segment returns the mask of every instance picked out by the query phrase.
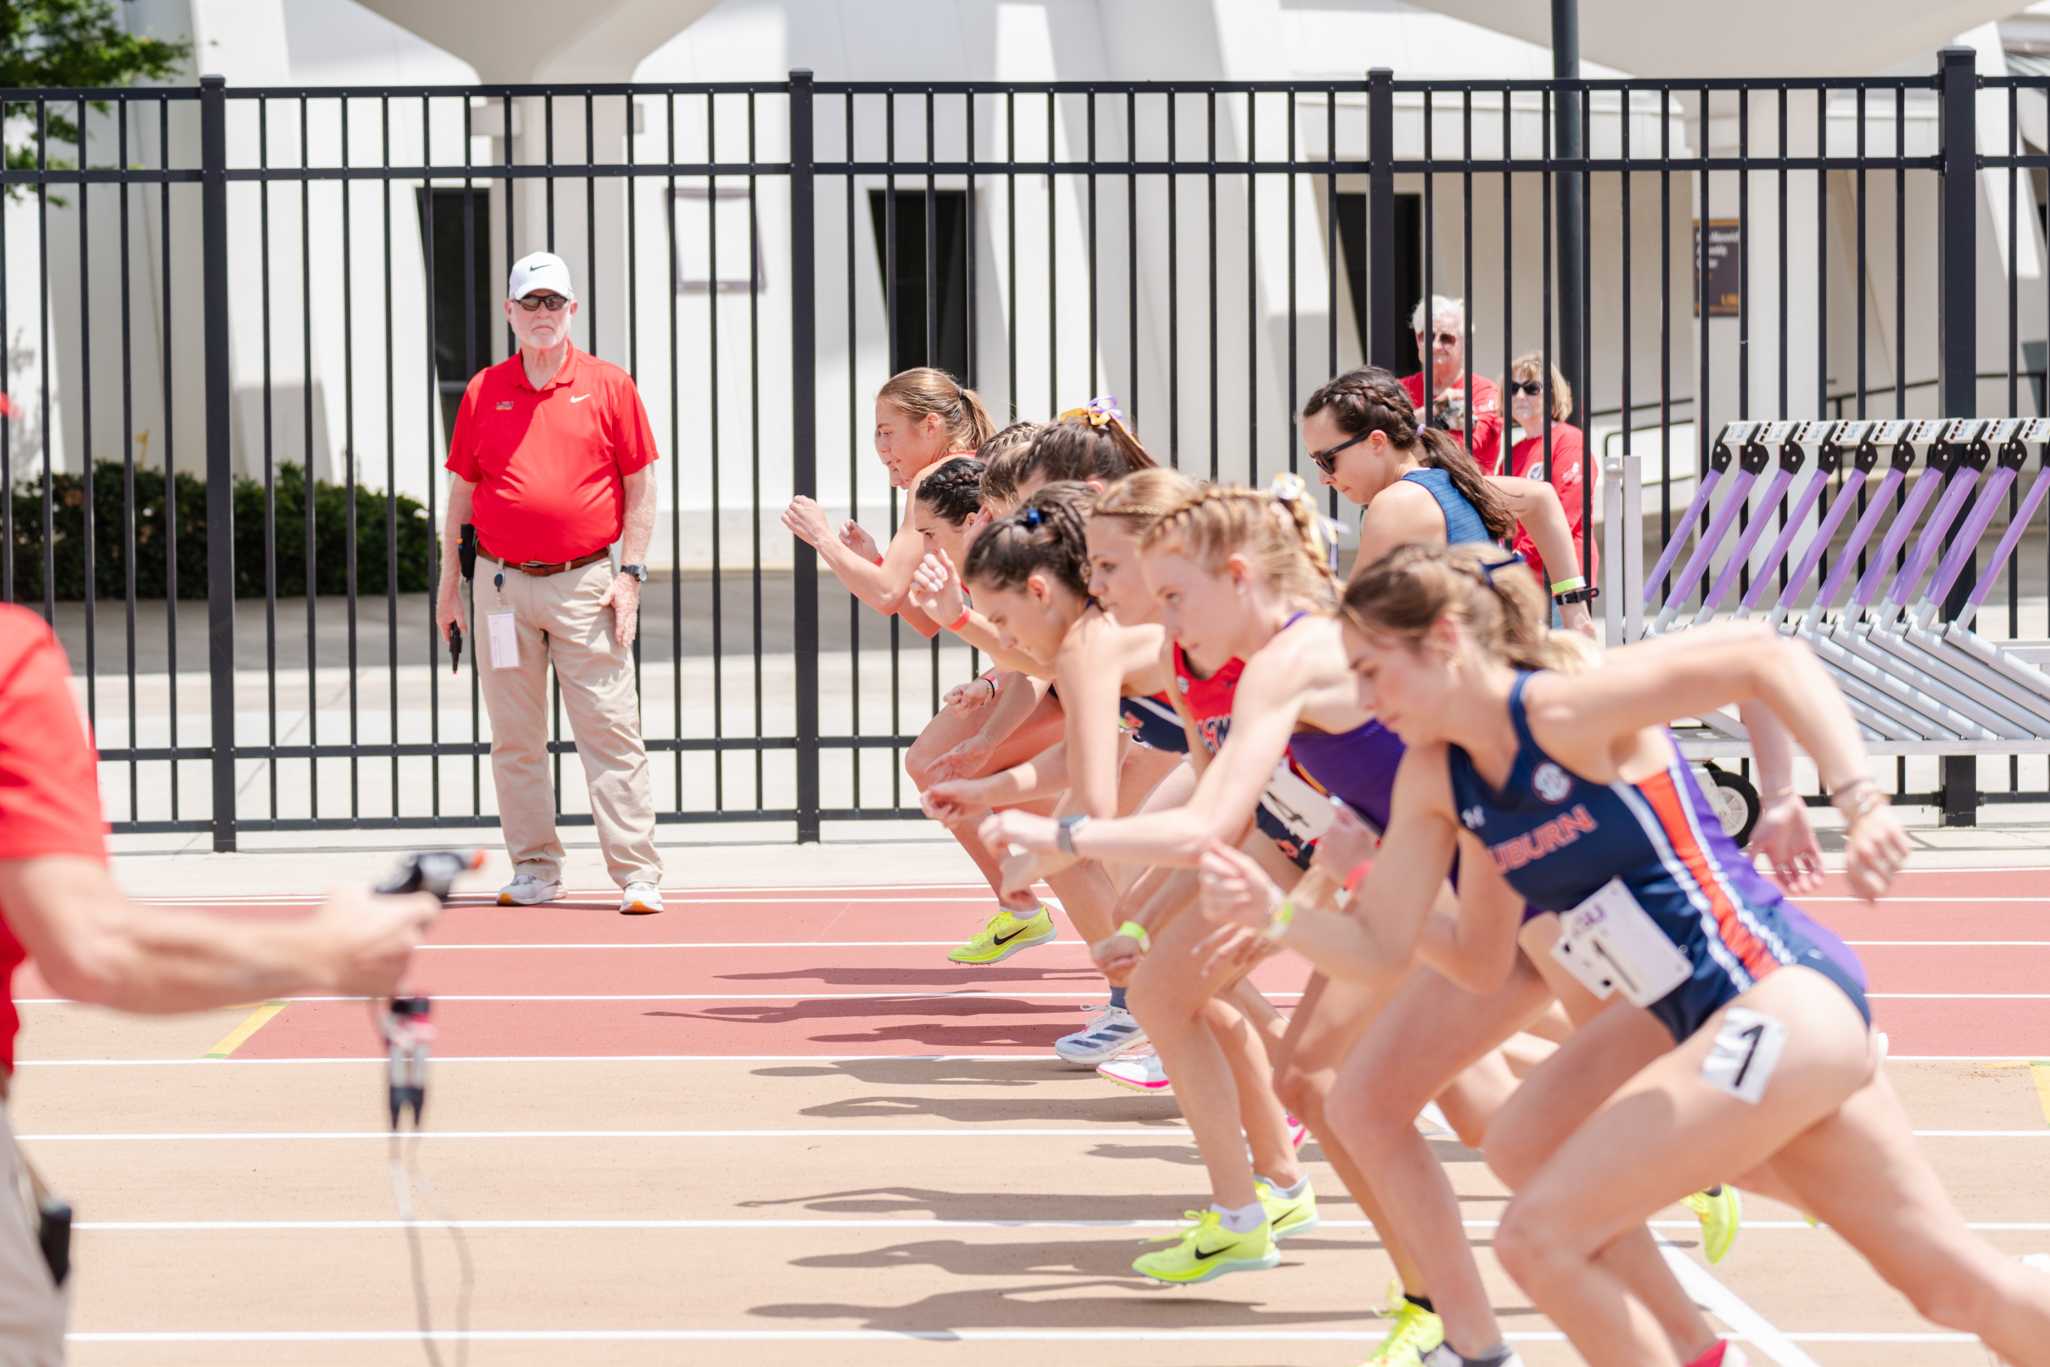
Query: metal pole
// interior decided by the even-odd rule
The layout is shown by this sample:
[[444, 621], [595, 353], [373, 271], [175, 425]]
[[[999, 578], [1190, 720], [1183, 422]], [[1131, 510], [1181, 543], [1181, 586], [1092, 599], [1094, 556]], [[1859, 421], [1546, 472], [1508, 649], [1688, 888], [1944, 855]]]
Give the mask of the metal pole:
[[[1556, 314], [1559, 332], [1557, 349], [1553, 354], [1584, 415], [1591, 401], [1582, 365], [1587, 326], [1584, 282], [1588, 271], [1588, 244], [1583, 227], [1586, 180], [1583, 172], [1562, 170], [1557, 176], [1556, 227], [1558, 241]], [[1555, 79], [1566, 81], [1579, 78], [1578, 0], [1552, 0], [1552, 47]], [[1554, 96], [1555, 156], [1564, 162], [1583, 157], [1583, 134], [1580, 102], [1575, 93], [1561, 86]]]
[[213, 847], [218, 852], [236, 848], [233, 472], [231, 468], [227, 218], [224, 77], [203, 75], [200, 82], [203, 331], [205, 356], [208, 603]]
[[[813, 72], [795, 69], [790, 75], [792, 348], [793, 488], [798, 495], [817, 496], [815, 206]], [[797, 746], [797, 836], [800, 844], [820, 841], [819, 632], [815, 550], [800, 542], [796, 545], [793, 571]]]
[[[1946, 417], [1976, 417], [1976, 240], [1977, 218], [1976, 78], [1973, 49], [1953, 46], [1939, 52], [1941, 169], [1938, 290], [1941, 411]], [[1941, 759], [1942, 825], [1976, 825], [1977, 785], [1975, 756], [1946, 756]], [[1966, 596], [1954, 588], [1945, 606], [1951, 617], [1964, 610]], [[1961, 585], [1973, 579], [1970, 565], [1957, 581]]]
[[1394, 294], [1394, 225], [1393, 70], [1377, 67], [1368, 72], [1369, 127], [1368, 132], [1369, 180], [1367, 239], [1368, 261], [1368, 363], [1391, 369], [1395, 366], [1396, 321], [1403, 304]]

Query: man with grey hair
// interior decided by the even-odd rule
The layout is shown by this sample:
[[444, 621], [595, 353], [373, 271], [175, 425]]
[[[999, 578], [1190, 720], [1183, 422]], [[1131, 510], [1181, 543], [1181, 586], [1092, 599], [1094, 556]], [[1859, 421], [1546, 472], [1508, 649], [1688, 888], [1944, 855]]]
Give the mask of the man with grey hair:
[[1419, 357], [1427, 361], [1427, 368], [1401, 379], [1422, 424], [1446, 430], [1468, 443], [1467, 425], [1471, 418], [1470, 450], [1484, 473], [1497, 474], [1503, 433], [1503, 418], [1498, 387], [1493, 381], [1467, 371], [1464, 354], [1466, 318], [1463, 300], [1438, 294], [1417, 303], [1411, 319]]
[[[464, 609], [457, 571], [460, 529], [468, 522], [476, 531], [475, 579], [469, 608], [481, 694], [492, 723], [492, 766], [503, 831], [516, 876], [499, 894], [500, 905], [533, 905], [560, 896], [562, 857], [549, 769], [547, 679], [552, 667], [586, 775], [599, 843], [627, 915], [661, 912], [661, 870], [631, 652], [656, 510], [655, 439], [632, 377], [618, 367], [576, 350], [570, 324], [578, 309], [568, 265], [552, 253], [535, 252], [512, 265], [504, 313], [518, 343], [518, 353], [472, 377], [459, 409], [446, 466], [451, 473], [437, 619], [445, 638]], [[621, 552], [616, 570], [609, 550], [616, 541]]]

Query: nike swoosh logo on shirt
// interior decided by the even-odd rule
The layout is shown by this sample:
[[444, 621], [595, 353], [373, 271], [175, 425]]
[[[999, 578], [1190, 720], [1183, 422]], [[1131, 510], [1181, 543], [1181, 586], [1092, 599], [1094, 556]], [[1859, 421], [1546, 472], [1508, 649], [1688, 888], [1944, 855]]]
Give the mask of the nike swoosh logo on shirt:
[[569, 402], [573, 405], [581, 402], [589, 398], [591, 394], [587, 393], [585, 394], [571, 396]]

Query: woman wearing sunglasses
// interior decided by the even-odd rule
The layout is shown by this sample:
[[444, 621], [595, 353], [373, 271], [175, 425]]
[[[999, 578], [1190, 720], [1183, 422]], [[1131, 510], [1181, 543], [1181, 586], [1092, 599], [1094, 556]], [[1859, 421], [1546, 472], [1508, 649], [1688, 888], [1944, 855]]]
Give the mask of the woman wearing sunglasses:
[[1422, 425], [1400, 381], [1380, 367], [1363, 367], [1326, 382], [1304, 404], [1301, 436], [1325, 483], [1372, 514], [1363, 518], [1354, 574], [1397, 546], [1505, 539], [1524, 528], [1551, 565], [1568, 569], [1551, 594], [1568, 628], [1594, 634], [1588, 603], [1594, 595], [1579, 578], [1579, 562], [1569, 521], [1555, 490], [1540, 480], [1483, 474], [1475, 459], [1450, 434]]
[[[1540, 352], [1519, 356], [1510, 367], [1509, 412], [1521, 436], [1511, 448], [1507, 474], [1549, 483], [1556, 491], [1584, 571], [1584, 585], [1568, 572], [1548, 577], [1544, 558], [1526, 527], [1519, 523], [1511, 546], [1555, 592], [1568, 592], [1596, 582], [1596, 551], [1583, 534], [1584, 512], [1590, 501], [1583, 431], [1568, 421], [1573, 409], [1572, 390], [1556, 366], [1548, 366]], [[1558, 607], [1553, 608], [1553, 626], [1560, 624]], [[1547, 371], [1550, 384], [1549, 401], [1544, 393]], [[1548, 403], [1550, 423], [1545, 423]]]

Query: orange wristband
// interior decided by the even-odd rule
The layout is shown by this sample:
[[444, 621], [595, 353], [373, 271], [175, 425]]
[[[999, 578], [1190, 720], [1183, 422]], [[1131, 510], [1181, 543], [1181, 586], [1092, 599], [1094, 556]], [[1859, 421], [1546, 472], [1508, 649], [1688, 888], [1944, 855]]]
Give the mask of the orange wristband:
[[948, 625], [946, 629], [951, 632], [957, 633], [969, 622], [972, 610], [964, 605], [962, 613], [955, 621]]
[[1344, 891], [1350, 896], [1371, 870], [1372, 860], [1368, 859], [1360, 861], [1347, 875], [1343, 884]]

